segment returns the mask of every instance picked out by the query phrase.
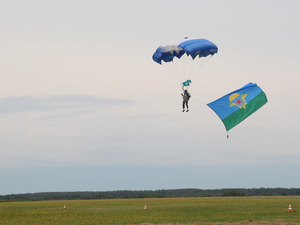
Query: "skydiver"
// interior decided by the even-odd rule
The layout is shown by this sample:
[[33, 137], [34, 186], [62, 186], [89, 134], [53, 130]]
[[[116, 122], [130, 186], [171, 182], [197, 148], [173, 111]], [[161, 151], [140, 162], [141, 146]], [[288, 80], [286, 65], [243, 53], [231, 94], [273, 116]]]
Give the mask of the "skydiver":
[[187, 112], [189, 111], [188, 102], [191, 96], [189, 92], [186, 90], [185, 89], [183, 94], [182, 92], [181, 94], [183, 98], [183, 102], [182, 107], [183, 105], [183, 111], [181, 112], [185, 112], [185, 105], [187, 109], [186, 112]]

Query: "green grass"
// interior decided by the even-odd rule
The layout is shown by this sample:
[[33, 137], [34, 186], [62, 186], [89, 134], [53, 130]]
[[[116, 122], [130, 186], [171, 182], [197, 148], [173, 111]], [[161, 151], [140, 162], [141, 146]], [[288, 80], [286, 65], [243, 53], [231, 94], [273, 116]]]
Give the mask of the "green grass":
[[[291, 224], [300, 223], [300, 197], [247, 197], [191, 198], [148, 199], [104, 200], [51, 201], [15, 202], [0, 202], [0, 225], [21, 224], [28, 224], [33, 225], [37, 224], [50, 225], [78, 225], [101, 224], [105, 225], [120, 224], [140, 224], [144, 223], [161, 224], [194, 224], [218, 222], [219, 223], [231, 221], [233, 222], [242, 221], [272, 221], [280, 219], [290, 223]], [[288, 212], [288, 207], [291, 202], [294, 212]], [[146, 203], [148, 210], [143, 210]], [[62, 208], [65, 204], [67, 209]]]

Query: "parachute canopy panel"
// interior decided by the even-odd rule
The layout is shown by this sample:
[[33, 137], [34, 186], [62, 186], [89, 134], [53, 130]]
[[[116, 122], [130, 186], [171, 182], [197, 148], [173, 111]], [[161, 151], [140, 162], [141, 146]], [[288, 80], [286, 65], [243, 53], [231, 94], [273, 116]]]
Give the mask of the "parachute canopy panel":
[[194, 60], [197, 56], [201, 57], [205, 57], [209, 55], [213, 55], [218, 52], [218, 47], [213, 43], [205, 39], [183, 39], [175, 41], [169, 43], [165, 45], [160, 45], [155, 52], [152, 57], [154, 61], [160, 64], [161, 64], [163, 60], [165, 62], [172, 62], [174, 57], [181, 58], [185, 53], [187, 56], [191, 56]]

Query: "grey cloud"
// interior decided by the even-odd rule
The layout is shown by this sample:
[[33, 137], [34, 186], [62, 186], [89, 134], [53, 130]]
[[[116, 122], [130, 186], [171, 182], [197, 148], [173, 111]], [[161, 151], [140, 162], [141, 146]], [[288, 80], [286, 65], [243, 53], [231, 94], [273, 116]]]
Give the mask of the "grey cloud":
[[95, 96], [81, 95], [44, 95], [42, 96], [13, 96], [2, 98], [0, 98], [0, 113], [13, 113], [35, 111], [51, 111], [66, 110], [98, 109], [125, 105], [130, 105], [134, 103], [134, 101], [123, 99], [117, 99], [103, 98]]

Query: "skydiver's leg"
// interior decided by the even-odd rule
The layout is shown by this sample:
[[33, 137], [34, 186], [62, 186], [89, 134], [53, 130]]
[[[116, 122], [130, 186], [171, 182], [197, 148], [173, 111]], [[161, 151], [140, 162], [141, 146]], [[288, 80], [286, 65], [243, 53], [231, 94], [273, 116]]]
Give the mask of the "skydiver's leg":
[[189, 111], [188, 102], [189, 101], [186, 101], [187, 113]]
[[185, 110], [185, 101], [183, 101], [182, 108], [183, 106], [183, 111], [182, 112], [186, 111]]

